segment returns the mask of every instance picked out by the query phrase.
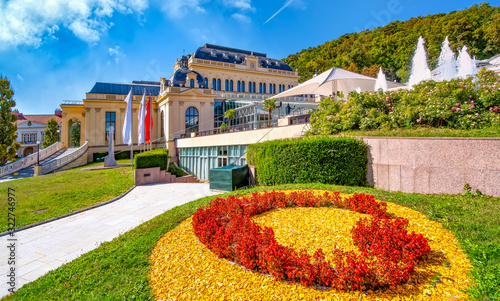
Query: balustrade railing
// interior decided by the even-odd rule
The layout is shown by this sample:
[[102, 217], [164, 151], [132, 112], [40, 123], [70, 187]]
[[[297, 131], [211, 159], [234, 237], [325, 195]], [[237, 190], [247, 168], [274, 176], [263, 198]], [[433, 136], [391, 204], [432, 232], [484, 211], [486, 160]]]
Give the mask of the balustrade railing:
[[13, 173], [37, 163], [37, 160], [41, 161], [47, 158], [62, 148], [63, 144], [60, 142], [56, 142], [48, 147], [39, 151], [39, 158], [37, 153], [32, 154], [10, 163], [0, 167], [0, 177]]
[[88, 148], [88, 141], [86, 141], [83, 145], [73, 152], [65, 156], [42, 164], [42, 169], [41, 174], [46, 174], [56, 170], [72, 162], [80, 157], [87, 152]]

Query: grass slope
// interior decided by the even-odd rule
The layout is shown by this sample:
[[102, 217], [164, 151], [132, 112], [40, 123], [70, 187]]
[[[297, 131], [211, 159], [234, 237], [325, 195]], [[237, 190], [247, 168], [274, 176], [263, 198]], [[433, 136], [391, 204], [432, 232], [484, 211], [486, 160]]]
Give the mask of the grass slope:
[[[81, 170], [80, 168], [99, 165], [103, 163], [93, 163], [88, 165], [57, 173], [0, 183], [0, 193], [6, 197], [0, 199], [0, 212], [7, 212], [7, 195], [8, 187], [15, 190], [16, 207], [14, 212], [16, 216], [16, 228], [24, 226], [65, 214], [107, 201], [124, 193], [134, 185], [133, 171], [131, 167], [122, 167], [114, 169], [108, 169], [88, 171]], [[0, 223], [0, 232], [7, 231], [8, 227], [7, 223]], [[123, 163], [131, 162], [127, 160]]]
[[[166, 212], [90, 252], [31, 283], [24, 286], [13, 295], [6, 297], [5, 300], [151, 300], [154, 298], [148, 280], [148, 275], [150, 267], [149, 256], [158, 239], [194, 213], [199, 206], [206, 205], [215, 197], [213, 196], [194, 201]], [[473, 300], [497, 300], [500, 295], [500, 198], [460, 196], [407, 194], [398, 192], [388, 192], [365, 187], [349, 187], [318, 184], [296, 184], [271, 187], [259, 187], [230, 194], [240, 194], [273, 189], [319, 189], [332, 190], [348, 193], [366, 193], [375, 195], [378, 199], [409, 207], [423, 213], [431, 219], [439, 221], [457, 237], [474, 265], [472, 274], [477, 286], [470, 289], [469, 293]]]

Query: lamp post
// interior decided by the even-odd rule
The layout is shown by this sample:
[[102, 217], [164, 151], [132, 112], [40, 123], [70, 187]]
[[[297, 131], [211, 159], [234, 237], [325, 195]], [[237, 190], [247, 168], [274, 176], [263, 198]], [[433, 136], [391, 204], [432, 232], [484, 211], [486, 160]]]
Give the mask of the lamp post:
[[37, 140], [36, 142], [37, 144], [37, 165], [39, 165], [39, 155], [40, 145], [39, 147], [40, 141]]

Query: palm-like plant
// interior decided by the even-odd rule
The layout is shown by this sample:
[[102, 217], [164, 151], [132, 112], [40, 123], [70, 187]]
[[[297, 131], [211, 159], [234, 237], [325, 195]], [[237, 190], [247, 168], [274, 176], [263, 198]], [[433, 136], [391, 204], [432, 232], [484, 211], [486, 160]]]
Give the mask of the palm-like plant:
[[235, 117], [235, 113], [234, 109], [229, 109], [231, 110], [227, 110], [224, 115], [224, 118], [228, 119], [228, 125], [230, 128], [231, 124], [231, 118], [234, 118]]
[[273, 98], [269, 99], [264, 100], [263, 106], [262, 106], [264, 110], [268, 110], [268, 122], [269, 126], [271, 124], [272, 116], [272, 111], [276, 109], [276, 100]]

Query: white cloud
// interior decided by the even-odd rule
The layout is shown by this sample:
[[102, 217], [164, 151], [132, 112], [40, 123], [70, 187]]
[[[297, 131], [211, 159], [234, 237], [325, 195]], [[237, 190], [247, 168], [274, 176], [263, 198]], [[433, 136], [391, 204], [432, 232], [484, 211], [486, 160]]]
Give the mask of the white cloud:
[[251, 0], [222, 0], [222, 3], [227, 6], [230, 7], [236, 8], [242, 10], [246, 10], [255, 11], [255, 7], [254, 9], [251, 4]]
[[247, 16], [239, 13], [234, 13], [231, 17], [241, 23], [251, 23], [251, 21], [250, 17]]
[[[203, 6], [208, 3], [214, 3], [214, 1], [208, 0], [155, 0], [159, 5], [161, 9], [169, 18], [174, 19], [181, 19], [190, 14], [194, 12], [197, 13], [207, 13]], [[255, 12], [255, 8], [251, 4], [251, 0], [217, 0], [215, 7], [220, 6], [218, 7], [224, 11], [240, 11], [238, 12], [248, 11]], [[239, 15], [243, 16], [242, 14]]]
[[119, 49], [120, 49], [120, 46], [115, 46], [115, 48], [109, 48], [108, 51], [109, 55], [114, 58], [115, 62], [118, 63], [120, 59], [120, 58], [124, 57], [124, 54], [121, 53]]
[[188, 13], [193, 12], [204, 13], [205, 9], [201, 7], [202, 1], [198, 0], [159, 0], [160, 2], [161, 10], [168, 15], [171, 19], [180, 19], [187, 15]]
[[77, 37], [87, 42], [95, 42], [99, 40], [101, 35], [108, 30], [112, 24], [109, 20], [115, 12], [124, 14], [135, 13], [141, 14], [148, 5], [148, 0], [81, 0], [77, 1], [69, 0], [52, 0], [38, 1], [26, 0], [6, 1], [0, 0], [0, 44], [4, 47], [23, 45], [38, 47], [48, 38], [57, 39], [56, 34], [60, 29], [65, 28], [69, 30]]
[[24, 81], [24, 79], [18, 72], [17, 77], [19, 80]]

